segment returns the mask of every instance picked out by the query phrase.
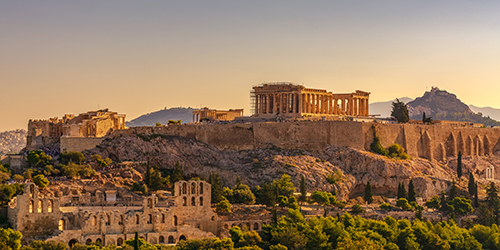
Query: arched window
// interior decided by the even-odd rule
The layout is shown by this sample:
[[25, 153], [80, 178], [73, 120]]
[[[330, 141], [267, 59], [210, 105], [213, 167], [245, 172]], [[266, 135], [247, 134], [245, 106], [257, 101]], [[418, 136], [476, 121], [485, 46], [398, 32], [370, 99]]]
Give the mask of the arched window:
[[182, 186], [182, 192], [183, 194], [187, 194], [187, 183], [183, 183]]
[[107, 215], [107, 218], [106, 225], [111, 225], [111, 219], [110, 215]]
[[164, 236], [160, 236], [159, 238], [159, 242], [160, 244], [164, 244], [165, 242]]
[[34, 194], [34, 190], [35, 190], [34, 184], [30, 185], [29, 191], [30, 193], [30, 198], [33, 198]]
[[179, 241], [184, 240], [185, 242], [186, 238], [184, 235], [181, 235], [179, 239]]
[[137, 213], [136, 218], [136, 224], [139, 224], [140, 222], [140, 217]]
[[173, 222], [174, 226], [177, 226], [178, 225], [178, 221], [177, 216], [174, 216], [173, 218]]
[[183, 197], [183, 206], [187, 206], [187, 198], [185, 197]]
[[123, 239], [122, 238], [118, 238], [117, 241], [117, 246], [121, 246], [123, 243]]
[[191, 200], [191, 206], [196, 206], [195, 201], [195, 197], [192, 197]]
[[169, 236], [168, 239], [168, 243], [170, 244], [174, 244], [175, 242], [174, 237], [173, 236]]
[[123, 215], [120, 215], [120, 219], [118, 224], [121, 225], [123, 225], [124, 219]]
[[152, 224], [153, 219], [151, 214], [149, 214], [147, 224]]
[[64, 219], [60, 219], [62, 220], [59, 220], [59, 225], [58, 229], [61, 231], [65, 230], [66, 228], [66, 223]]
[[43, 201], [42, 200], [38, 200], [38, 210], [37, 208], [38, 212], [38, 213], [42, 213], [43, 209]]
[[200, 197], [200, 199], [199, 206], [203, 206], [203, 197]]
[[163, 214], [161, 214], [161, 223], [165, 223], [165, 215]]
[[53, 200], [49, 200], [48, 205], [48, 213], [52, 213], [53, 211]]
[[255, 231], [259, 230], [259, 224], [258, 223], [254, 223], [254, 225], [253, 230], [257, 230]]
[[200, 183], [199, 188], [199, 194], [203, 194], [203, 183]]
[[193, 182], [191, 185], [191, 193], [192, 195], [196, 194], [196, 184]]
[[29, 213], [33, 213], [34, 201], [32, 200], [30, 200], [29, 207]]
[[89, 239], [87, 239], [85, 244], [88, 245], [89, 245], [93, 242], [92, 241], [89, 237]]
[[98, 217], [94, 216], [92, 218], [92, 225], [95, 226], [97, 225], [97, 218]]

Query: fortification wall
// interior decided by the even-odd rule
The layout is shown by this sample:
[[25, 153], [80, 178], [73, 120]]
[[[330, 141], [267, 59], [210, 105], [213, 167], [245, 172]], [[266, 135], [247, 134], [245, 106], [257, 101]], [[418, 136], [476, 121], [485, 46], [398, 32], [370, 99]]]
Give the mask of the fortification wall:
[[271, 145], [287, 149], [307, 150], [319, 152], [325, 150], [328, 145], [345, 146], [359, 149], [370, 150], [370, 145], [373, 141], [373, 129], [374, 127], [382, 144], [386, 148], [395, 143], [404, 147], [410, 156], [425, 158], [432, 160], [441, 160], [447, 157], [456, 157], [459, 151], [464, 155], [468, 156], [487, 155], [500, 150], [500, 129], [488, 128], [469, 128], [440, 125], [391, 124], [339, 121], [303, 121], [299, 122], [268, 123], [270, 122], [244, 124], [208, 125], [179, 125], [156, 127], [135, 127], [124, 130], [115, 131], [114, 134], [160, 134], [181, 136], [198, 140], [222, 150], [225, 149], [244, 150], [267, 147]]
[[61, 137], [60, 140], [60, 146], [61, 152], [65, 151], [69, 152], [70, 151], [76, 151], [80, 152], [88, 149], [92, 149], [94, 148], [102, 142], [105, 138], [106, 137], [97, 138], [75, 137]]

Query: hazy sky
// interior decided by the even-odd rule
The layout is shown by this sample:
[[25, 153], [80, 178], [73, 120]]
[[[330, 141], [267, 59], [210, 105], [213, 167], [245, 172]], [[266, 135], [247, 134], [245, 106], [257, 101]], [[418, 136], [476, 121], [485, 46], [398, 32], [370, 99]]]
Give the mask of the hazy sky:
[[249, 114], [251, 86], [268, 81], [288, 81], [336, 92], [350, 92], [358, 89], [372, 92], [370, 102], [385, 101], [404, 96], [419, 97], [431, 86], [436, 86], [454, 93], [467, 104], [500, 108], [500, 1], [403, 1], [354, 1], [238, 1], [234, 0], [222, 1], [129, 1], [125, 0], [9, 1], [0, 1], [0, 86], [1, 90], [0, 131], [26, 127], [29, 119], [44, 119], [69, 113], [80, 113], [106, 107], [127, 115], [128, 121], [142, 114], [169, 107], [195, 107], [206, 106], [219, 109], [242, 108]]

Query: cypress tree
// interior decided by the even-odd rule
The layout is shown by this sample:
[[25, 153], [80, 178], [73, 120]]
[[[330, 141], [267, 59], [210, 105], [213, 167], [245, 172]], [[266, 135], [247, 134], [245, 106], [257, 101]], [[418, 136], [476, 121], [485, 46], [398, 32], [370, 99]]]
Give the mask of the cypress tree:
[[422, 121], [424, 125], [426, 122], [426, 115], [424, 111]]
[[171, 179], [172, 183], [174, 183], [178, 181], [183, 180], [183, 172], [180, 165], [180, 162], [177, 162], [174, 170], [172, 174]]
[[133, 245], [134, 249], [135, 250], [139, 250], [139, 241], [138, 232], [135, 233], [134, 246]]
[[212, 203], [218, 203], [223, 200], [222, 189], [223, 191], [222, 182], [222, 181], [219, 174], [213, 174], [211, 180], [212, 178], [211, 189], [211, 193]]
[[403, 198], [402, 190], [401, 185], [401, 183], [398, 183], [397, 200], [398, 199]]
[[409, 199], [408, 198], [408, 194], [405, 187], [404, 182], [402, 182], [401, 185], [402, 192], [402, 196], [401, 198]]
[[462, 154], [460, 150], [458, 154], [457, 165], [457, 175], [459, 179], [462, 177]]
[[449, 191], [449, 199], [450, 201], [454, 199], [454, 198], [458, 196], [458, 189], [456, 185], [454, 180], [453, 179], [452, 185]]
[[474, 189], [474, 205], [476, 208], [479, 207], [478, 194], [478, 189], [477, 182], [473, 184], [475, 185]]
[[307, 190], [306, 186], [305, 179], [304, 175], [301, 176], [300, 187], [300, 191], [301, 195], [299, 196], [299, 200], [301, 203], [301, 204], [306, 201], [307, 197]]
[[446, 195], [445, 191], [442, 191], [440, 202], [440, 207], [441, 211], [442, 211], [446, 212], [447, 210], [447, 203], [446, 198], [445, 194]]
[[151, 172], [150, 159], [148, 155], [147, 162], [145, 177], [145, 183], [148, 188], [151, 187]]
[[365, 202], [369, 203], [370, 205], [373, 201], [373, 197], [371, 185], [369, 181], [368, 181], [365, 187], [365, 191], [364, 198]]
[[416, 196], [415, 189], [414, 185], [413, 180], [410, 180], [409, 185], [408, 196], [408, 200], [409, 202], [414, 201], [416, 201]]
[[468, 189], [469, 194], [472, 196], [476, 193], [477, 190], [475, 190], [477, 185], [475, 181], [475, 179], [473, 173], [471, 172], [469, 176]]

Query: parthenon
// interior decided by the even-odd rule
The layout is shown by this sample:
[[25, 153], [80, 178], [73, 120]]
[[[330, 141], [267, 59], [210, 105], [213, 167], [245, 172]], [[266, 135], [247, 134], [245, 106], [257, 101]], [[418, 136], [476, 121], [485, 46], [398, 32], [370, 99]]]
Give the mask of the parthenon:
[[357, 90], [351, 93], [334, 94], [325, 90], [308, 88], [301, 85], [279, 82], [277, 83], [265, 83], [261, 85], [253, 87], [252, 98], [253, 116], [286, 116], [291, 117], [314, 116], [369, 116], [369, 92]]

